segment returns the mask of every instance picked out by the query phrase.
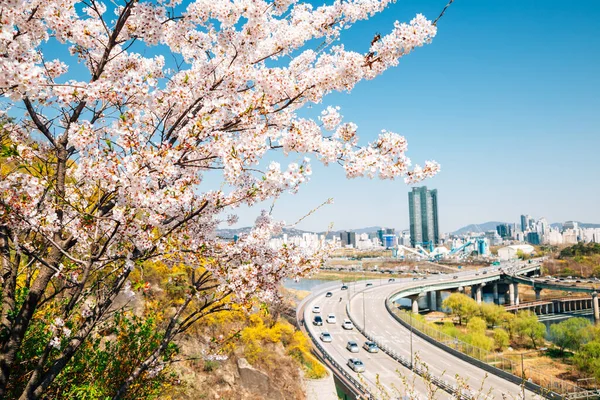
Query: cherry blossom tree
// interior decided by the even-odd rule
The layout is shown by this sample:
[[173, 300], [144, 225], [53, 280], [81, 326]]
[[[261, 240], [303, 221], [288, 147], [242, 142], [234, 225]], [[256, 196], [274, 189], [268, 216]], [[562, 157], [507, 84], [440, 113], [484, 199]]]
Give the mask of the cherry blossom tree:
[[[351, 90], [360, 81], [377, 77], [418, 46], [431, 42], [437, 26], [420, 14], [407, 23], [396, 22], [387, 34], [364, 39], [371, 46], [366, 54], [348, 50], [338, 41], [344, 29], [385, 10], [392, 0], [340, 0], [318, 7], [287, 0], [159, 0], [153, 1], [117, 0], [108, 5], [96, 0], [0, 0], [0, 91], [1, 95], [0, 258], [2, 278], [2, 302], [0, 318], [0, 398], [18, 390], [22, 399], [40, 398], [71, 361], [88, 338], [97, 334], [115, 308], [115, 298], [131, 292], [130, 274], [137, 268], [143, 269], [146, 262], [184, 263], [194, 267], [183, 300], [171, 308], [159, 346], [134, 368], [113, 397], [123, 397], [134, 382], [157, 367], [171, 341], [206, 314], [226, 309], [229, 299], [241, 303], [275, 298], [281, 279], [305, 275], [319, 266], [327, 249], [312, 252], [291, 246], [273, 250], [267, 242], [285, 226], [263, 211], [250, 232], [235, 243], [218, 240], [214, 230], [222, 222], [236, 223], [235, 208], [296, 192], [312, 173], [309, 155], [323, 164], [342, 164], [347, 177], [402, 178], [412, 184], [435, 174], [440, 167], [434, 161], [411, 167], [405, 137], [385, 131], [371, 143], [360, 145], [357, 125], [344, 121], [337, 107], [326, 107], [316, 120], [297, 114], [306, 104], [319, 104], [330, 92]], [[51, 303], [54, 320], [46, 328], [47, 338], [25, 376], [11, 376], [37, 313]], [[203, 177], [213, 169], [222, 175], [222, 187], [207, 188]], [[302, 161], [283, 166], [269, 159], [276, 151]]]

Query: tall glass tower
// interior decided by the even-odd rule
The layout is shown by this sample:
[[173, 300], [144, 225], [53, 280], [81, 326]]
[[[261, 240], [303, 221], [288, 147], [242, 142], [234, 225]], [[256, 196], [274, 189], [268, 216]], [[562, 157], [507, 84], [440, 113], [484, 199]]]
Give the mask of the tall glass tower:
[[439, 241], [438, 209], [437, 204], [437, 190], [428, 190], [426, 186], [421, 187], [415, 187], [408, 193], [409, 199], [410, 235], [411, 246], [420, 245], [424, 247], [438, 245]]

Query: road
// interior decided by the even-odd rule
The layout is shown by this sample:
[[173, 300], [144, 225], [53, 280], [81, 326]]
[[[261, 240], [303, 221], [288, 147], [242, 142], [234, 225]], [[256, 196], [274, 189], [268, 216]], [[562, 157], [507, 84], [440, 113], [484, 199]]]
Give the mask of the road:
[[[352, 284], [349, 290], [342, 291], [339, 287], [330, 289], [333, 294], [331, 298], [326, 298], [324, 293], [318, 295], [306, 305], [304, 317], [306, 322], [306, 326], [317, 340], [321, 332], [329, 332], [332, 336], [332, 343], [321, 343], [324, 349], [348, 372], [365, 385], [378, 398], [387, 398], [391, 399], [402, 398], [406, 392], [414, 390], [419, 397], [424, 399], [428, 397], [429, 388], [438, 389], [429, 384], [382, 351], [375, 353], [368, 353], [361, 347], [367, 339], [356, 329], [344, 330], [341, 325], [346, 317], [346, 307], [348, 295], [352, 290]], [[346, 364], [350, 357], [358, 357], [365, 365], [365, 372], [358, 374], [352, 371]], [[359, 353], [351, 353], [346, 349], [346, 345], [349, 340], [353, 340], [357, 342], [360, 348]], [[322, 315], [324, 322], [323, 326], [316, 326], [311, 323], [315, 315]], [[451, 399], [451, 396], [440, 389], [437, 393], [436, 399]], [[325, 320], [329, 313], [335, 314], [337, 320], [335, 324], [328, 324]], [[316, 304], [321, 307], [321, 314], [316, 314], [311, 311]], [[343, 301], [338, 300], [342, 297]]]
[[[346, 304], [350, 301], [350, 311], [355, 321], [365, 321], [368, 332], [373, 334], [377, 339], [397, 353], [409, 358], [411, 354], [411, 334], [389, 314], [385, 306], [385, 299], [402, 289], [415, 283], [412, 279], [398, 279], [391, 283], [384, 279], [349, 284], [349, 290], [341, 291], [339, 287], [331, 290], [334, 296], [326, 298], [324, 293], [319, 294], [307, 304], [304, 317], [314, 336], [318, 337], [321, 331], [328, 331], [333, 337], [332, 343], [322, 343], [325, 350], [341, 364], [345, 366], [349, 357], [357, 356], [364, 362], [366, 369], [365, 373], [359, 374], [364, 382], [375, 394], [377, 398], [402, 398], [412, 385], [419, 398], [430, 398], [428, 389], [431, 385], [419, 377], [414, 379], [414, 385], [403, 384], [400, 375], [412, 378], [411, 372], [382, 351], [376, 354], [369, 354], [361, 348], [359, 354], [351, 354], [345, 347], [348, 340], [355, 340], [361, 347], [366, 338], [355, 329], [351, 331], [342, 330], [341, 324], [346, 317]], [[490, 392], [490, 398], [519, 398], [523, 390], [520, 386], [485, 372], [479, 368], [452, 355], [413, 334], [412, 341], [413, 354], [418, 354], [419, 359], [428, 367], [431, 374], [446, 380], [452, 384], [457, 384], [456, 375], [470, 386], [474, 394], [483, 386], [481, 399]], [[325, 321], [328, 313], [335, 313], [337, 320], [337, 324], [312, 325], [313, 316], [312, 309], [315, 304], [321, 306], [321, 315]], [[429, 276], [427, 283], [453, 280], [453, 275], [458, 275], [458, 280], [474, 277], [474, 271], [468, 271], [450, 275]], [[439, 389], [435, 397], [441, 399], [452, 397]], [[499, 273], [498, 268], [488, 268], [488, 276]], [[536, 398], [532, 392], [526, 392], [526, 398]], [[374, 286], [366, 288], [366, 282], [371, 282]]]

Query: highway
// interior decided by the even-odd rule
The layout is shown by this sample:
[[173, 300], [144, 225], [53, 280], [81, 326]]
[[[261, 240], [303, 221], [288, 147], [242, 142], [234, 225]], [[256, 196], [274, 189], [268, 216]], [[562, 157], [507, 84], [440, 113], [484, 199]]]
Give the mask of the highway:
[[[340, 286], [330, 289], [334, 296], [326, 299], [324, 291], [316, 296], [307, 303], [304, 315], [307, 327], [317, 339], [322, 331], [330, 332], [334, 340], [330, 343], [321, 343], [330, 356], [334, 357], [339, 364], [346, 365], [348, 358], [357, 357], [363, 361], [366, 369], [364, 373], [356, 374], [345, 366], [350, 373], [361, 377], [361, 381], [373, 392], [376, 398], [402, 398], [410, 391], [402, 381], [400, 374], [413, 379], [410, 371], [385, 353], [370, 354], [361, 348], [358, 354], [346, 350], [347, 340], [355, 340], [361, 347], [366, 339], [356, 328], [351, 331], [342, 330], [341, 325], [346, 316], [346, 306], [349, 301], [349, 309], [354, 320], [361, 324], [365, 320], [368, 333], [397, 353], [411, 359], [411, 334], [389, 314], [385, 306], [385, 299], [403, 289], [418, 284], [451, 281], [457, 282], [474, 277], [474, 270], [449, 275], [429, 276], [427, 281], [416, 282], [411, 279], [398, 279], [389, 283], [387, 279], [350, 283], [348, 290], [340, 291]], [[413, 334], [412, 340], [413, 354], [418, 354], [419, 359], [428, 366], [430, 373], [447, 381], [452, 385], [457, 384], [456, 375], [470, 386], [471, 393], [476, 394], [484, 384], [478, 399], [489, 398], [516, 398], [521, 396], [522, 388], [499, 377], [489, 374], [477, 367], [450, 354]], [[431, 398], [428, 388], [432, 386], [418, 376], [414, 381], [415, 398], [426, 399]], [[313, 316], [312, 307], [319, 304], [324, 322], [323, 326], [312, 326]], [[338, 321], [334, 324], [325, 323], [328, 313], [334, 313]], [[453, 397], [439, 389], [434, 398], [444, 399]], [[498, 268], [487, 268], [487, 277], [501, 274]], [[536, 398], [532, 392], [526, 392], [526, 398]], [[373, 283], [371, 287], [366, 286], [367, 282]], [[457, 280], [452, 277], [458, 275]]]
[[[321, 332], [329, 332], [332, 336], [332, 343], [320, 343], [331, 357], [335, 359], [348, 372], [366, 386], [378, 398], [394, 399], [401, 398], [409, 391], [414, 391], [418, 398], [426, 399], [432, 385], [426, 382], [420, 376], [413, 376], [411, 371], [389, 356], [381, 350], [377, 353], [369, 353], [361, 347], [367, 339], [355, 328], [351, 330], [344, 330], [341, 325], [346, 317], [346, 307], [348, 295], [353, 289], [353, 284], [349, 284], [350, 290], [341, 291], [340, 285], [330, 289], [334, 296], [326, 299], [324, 291], [306, 304], [304, 316], [307, 328], [318, 339]], [[365, 372], [358, 374], [351, 370], [347, 365], [348, 359], [352, 357], [359, 358], [365, 365]], [[360, 348], [359, 353], [351, 353], [345, 348], [349, 339], [357, 342]], [[436, 394], [436, 399], [452, 399], [451, 395], [439, 389]], [[315, 315], [320, 315], [323, 319], [323, 326], [316, 326], [311, 323]], [[335, 314], [337, 320], [335, 324], [330, 324], [326, 322], [327, 315], [331, 313]], [[321, 307], [321, 314], [316, 314], [311, 311], [316, 304]], [[406, 377], [407, 384], [403, 383], [401, 376]], [[338, 301], [342, 297], [342, 302]]]

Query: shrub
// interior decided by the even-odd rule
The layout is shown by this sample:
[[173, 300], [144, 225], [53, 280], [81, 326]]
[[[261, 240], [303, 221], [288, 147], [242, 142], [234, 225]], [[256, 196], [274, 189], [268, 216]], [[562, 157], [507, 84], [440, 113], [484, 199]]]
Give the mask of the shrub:
[[584, 373], [592, 374], [596, 379], [600, 379], [600, 340], [594, 340], [582, 346], [575, 356], [574, 361], [575, 365]]
[[468, 340], [470, 344], [476, 347], [489, 351], [494, 347], [494, 340], [488, 337], [483, 333], [473, 333], [468, 336]]
[[498, 328], [494, 330], [494, 340], [496, 349], [500, 351], [504, 350], [508, 345], [509, 343], [509, 335], [507, 331], [503, 329], [499, 328]]
[[481, 318], [477, 317], [474, 317], [468, 322], [467, 327], [469, 333], [474, 333], [472, 334], [479, 333], [485, 333], [486, 328], [487, 326], [485, 321]]
[[588, 341], [590, 332], [588, 329], [591, 325], [590, 321], [584, 318], [570, 318], [559, 323], [555, 324], [550, 327], [550, 340], [554, 342], [559, 348], [562, 353], [566, 349], [577, 351], [584, 343]]

